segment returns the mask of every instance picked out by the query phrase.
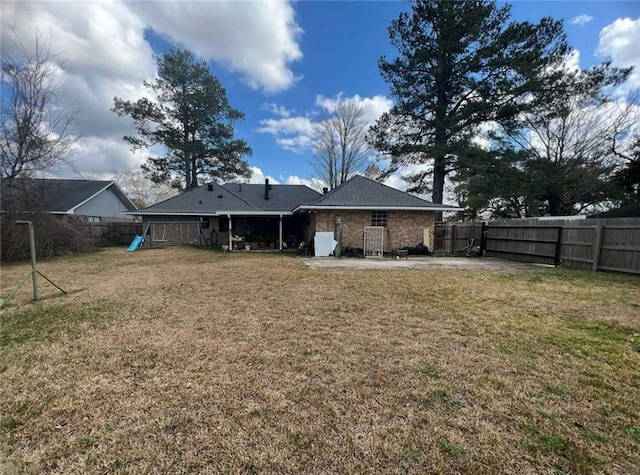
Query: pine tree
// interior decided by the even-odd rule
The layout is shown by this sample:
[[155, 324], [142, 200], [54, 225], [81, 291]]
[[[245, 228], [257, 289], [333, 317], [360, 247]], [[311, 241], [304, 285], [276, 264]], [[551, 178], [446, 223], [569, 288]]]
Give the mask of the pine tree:
[[143, 169], [155, 183], [170, 183], [178, 189], [198, 187], [201, 177], [224, 180], [239, 176], [249, 177], [248, 163], [241, 157], [252, 153], [245, 140], [235, 139], [233, 123], [244, 118], [244, 114], [230, 106], [224, 87], [210, 72], [206, 63], [197, 63], [190, 52], [183, 50], [174, 50], [158, 58], [158, 80], [143, 83], [156, 99], [141, 98], [135, 102], [114, 98], [114, 112], [121, 116], [129, 116], [133, 119], [138, 136], [125, 136], [124, 140], [130, 143], [133, 150], [154, 148], [160, 146], [164, 153], [158, 157], [149, 156]]
[[397, 59], [388, 60], [383, 56], [379, 61], [380, 72], [389, 86], [396, 105], [372, 127], [369, 139], [373, 146], [391, 159], [386, 176], [409, 164], [429, 165], [429, 169], [405, 178], [412, 183], [412, 191], [426, 192], [431, 185], [433, 201], [442, 204], [445, 176], [456, 169], [458, 159], [466, 154], [470, 139], [479, 125], [491, 121], [507, 126], [524, 110], [535, 105], [539, 93], [548, 92], [557, 76], [549, 67], [560, 62], [568, 50], [561, 22], [544, 17], [538, 24], [510, 22], [510, 7], [506, 5], [499, 7], [491, 0], [457, 2], [453, 1], [418, 0], [413, 3], [411, 13], [402, 13], [389, 27], [389, 38], [398, 51]]

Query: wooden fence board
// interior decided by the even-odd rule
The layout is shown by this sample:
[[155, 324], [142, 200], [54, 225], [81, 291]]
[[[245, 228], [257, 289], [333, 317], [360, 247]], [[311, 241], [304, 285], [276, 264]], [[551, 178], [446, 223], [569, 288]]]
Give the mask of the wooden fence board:
[[[526, 262], [557, 265], [586, 270], [607, 270], [640, 274], [640, 218], [619, 218], [617, 219], [588, 219], [578, 223], [574, 220], [555, 221], [517, 220], [502, 222], [488, 223], [486, 229], [485, 256]], [[460, 252], [472, 236], [479, 240], [482, 236], [482, 226], [478, 223], [436, 223], [435, 253], [455, 254]]]

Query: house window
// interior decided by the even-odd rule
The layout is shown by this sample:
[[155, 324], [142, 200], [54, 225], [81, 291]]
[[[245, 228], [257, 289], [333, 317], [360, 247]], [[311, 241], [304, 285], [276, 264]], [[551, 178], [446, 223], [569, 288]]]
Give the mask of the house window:
[[88, 216], [87, 218], [87, 222], [90, 223], [100, 223], [101, 221], [101, 217], [92, 216]]
[[371, 226], [379, 226], [386, 227], [387, 225], [387, 211], [385, 210], [373, 210], [371, 213]]

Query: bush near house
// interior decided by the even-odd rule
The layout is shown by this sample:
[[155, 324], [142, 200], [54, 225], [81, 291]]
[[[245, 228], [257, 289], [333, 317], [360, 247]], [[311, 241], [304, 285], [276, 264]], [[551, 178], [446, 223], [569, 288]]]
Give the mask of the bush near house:
[[83, 252], [94, 248], [94, 244], [89, 230], [84, 225], [85, 217], [57, 216], [47, 213], [30, 213], [21, 215], [6, 215], [1, 218], [0, 249], [0, 260], [4, 262], [28, 259], [30, 255], [28, 226], [16, 224], [15, 221], [22, 220], [27, 220], [32, 222], [34, 226], [36, 245], [36, 254], [38, 258], [46, 258], [63, 255], [73, 252]]

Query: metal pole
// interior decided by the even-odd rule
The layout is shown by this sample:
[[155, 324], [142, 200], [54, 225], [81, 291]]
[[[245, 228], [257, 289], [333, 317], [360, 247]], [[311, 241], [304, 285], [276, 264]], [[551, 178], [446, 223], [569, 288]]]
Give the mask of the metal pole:
[[36, 257], [35, 241], [35, 237], [33, 225], [31, 221], [16, 221], [16, 224], [27, 224], [29, 228], [30, 253], [31, 259], [32, 274], [33, 288], [33, 297], [34, 301], [39, 301], [39, 291], [37, 281], [37, 274], [38, 276]]

